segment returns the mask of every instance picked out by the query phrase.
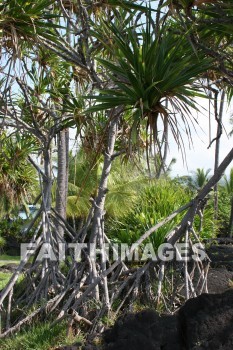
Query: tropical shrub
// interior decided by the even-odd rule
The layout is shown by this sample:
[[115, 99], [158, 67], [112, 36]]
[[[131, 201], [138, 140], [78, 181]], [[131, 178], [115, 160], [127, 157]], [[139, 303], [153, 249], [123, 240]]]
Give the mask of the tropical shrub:
[[28, 136], [22, 136], [18, 133], [8, 136], [6, 133], [0, 134], [0, 217], [9, 216], [14, 211], [16, 207], [31, 201], [38, 189], [37, 175], [35, 170], [28, 160], [28, 157], [32, 152], [38, 150], [32, 138]]
[[4, 241], [4, 245], [0, 247], [1, 248], [3, 248], [7, 250], [16, 250], [18, 251], [20, 243], [28, 242], [32, 236], [32, 233], [28, 233], [26, 235], [23, 228], [27, 225], [26, 221], [20, 218], [14, 219], [16, 220], [2, 219], [0, 222], [0, 239]]
[[[79, 218], [84, 218], [88, 215], [91, 204], [90, 199], [96, 197], [98, 188], [98, 184], [102, 172], [103, 162], [103, 157], [101, 156], [97, 157], [91, 154], [85, 155], [81, 149], [70, 162], [69, 171], [68, 197], [67, 200], [67, 214], [68, 218], [72, 217]], [[111, 173], [108, 179], [108, 191], [106, 195], [106, 203], [105, 207], [107, 216], [118, 218], [124, 216], [126, 212], [132, 209], [137, 200], [138, 194], [143, 187], [147, 182], [138, 169], [138, 168], [129, 162], [126, 164], [122, 163], [120, 159], [115, 159], [113, 163]]]
[[231, 206], [230, 202], [230, 198], [227, 194], [224, 187], [220, 186], [219, 185], [218, 196], [218, 212], [219, 230], [219, 234], [226, 236], [229, 229], [229, 222]]
[[194, 228], [197, 232], [201, 227], [200, 236], [202, 240], [207, 240], [213, 238], [215, 238], [219, 232], [220, 222], [220, 221], [215, 219], [214, 204], [214, 199], [212, 196], [207, 202], [207, 203], [204, 209], [203, 214], [202, 225], [200, 222], [200, 216], [198, 215], [195, 216], [194, 224]]
[[231, 168], [229, 176], [229, 178], [228, 178], [225, 176], [224, 175], [225, 189], [226, 193], [229, 199], [230, 205], [231, 207], [230, 211], [229, 220], [228, 233], [231, 238], [233, 235], [233, 168]]
[[[120, 220], [109, 220], [107, 226], [111, 238], [115, 241], [131, 244], [137, 240], [144, 232], [165, 218], [175, 210], [190, 200], [189, 190], [178, 185], [171, 180], [166, 180], [162, 179], [152, 183], [151, 185], [148, 185], [138, 198], [138, 200], [132, 211]], [[162, 243], [166, 234], [174, 225], [180, 221], [182, 214], [171, 221], [159, 229], [155, 233], [151, 235], [150, 239], [155, 250]]]
[[0, 236], [0, 250], [1, 252], [4, 247], [6, 243], [5, 239], [4, 238]]
[[[137, 202], [131, 211], [119, 220], [115, 219], [109, 219], [106, 226], [108, 233], [113, 241], [130, 244], [134, 243], [144, 232], [165, 218], [174, 211], [190, 201], [192, 197], [192, 191], [188, 188], [190, 187], [179, 184], [176, 180], [164, 179], [160, 179], [147, 186], [138, 198]], [[211, 199], [205, 208], [202, 229], [200, 234], [202, 239], [215, 237], [218, 232], [219, 226], [218, 222], [214, 221], [214, 211], [213, 200]], [[154, 233], [152, 234], [147, 242], [151, 242], [155, 250], [157, 250], [158, 246], [163, 242], [166, 234], [182, 220], [183, 213], [177, 215], [174, 219], [160, 228]], [[198, 231], [200, 224], [200, 218], [197, 216], [194, 223], [194, 229]]]

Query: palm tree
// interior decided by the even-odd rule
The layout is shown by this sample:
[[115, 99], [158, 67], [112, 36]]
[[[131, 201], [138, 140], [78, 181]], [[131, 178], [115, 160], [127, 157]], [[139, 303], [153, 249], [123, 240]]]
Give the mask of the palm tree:
[[209, 179], [209, 174], [211, 170], [212, 169], [204, 170], [203, 168], [199, 168], [195, 171], [192, 171], [192, 175], [190, 175], [180, 176], [175, 179], [181, 186], [186, 186], [191, 190], [195, 192], [198, 191], [200, 191], [208, 181]]
[[211, 169], [204, 170], [203, 168], [198, 168], [191, 179], [191, 183], [195, 189], [199, 191], [199, 190], [203, 188], [206, 183], [208, 182], [209, 178], [209, 174], [211, 170]]
[[[96, 197], [103, 164], [103, 157], [99, 156], [97, 160], [93, 154], [92, 158], [84, 152], [81, 148], [78, 153], [72, 158], [71, 157], [68, 189], [67, 210], [68, 217], [74, 217], [82, 219], [87, 217], [91, 204], [90, 199]], [[111, 173], [108, 180], [108, 191], [107, 191], [105, 207], [107, 216], [119, 218], [127, 214], [135, 204], [141, 190], [147, 182], [147, 180], [135, 166], [129, 162], [126, 164], [122, 164], [119, 159], [114, 162]], [[94, 158], [96, 162], [92, 162]]]
[[232, 239], [233, 235], [233, 168], [231, 168], [230, 172], [229, 179], [225, 176], [224, 175], [225, 187], [226, 191], [230, 198], [231, 208], [230, 214], [229, 227], [229, 235]]

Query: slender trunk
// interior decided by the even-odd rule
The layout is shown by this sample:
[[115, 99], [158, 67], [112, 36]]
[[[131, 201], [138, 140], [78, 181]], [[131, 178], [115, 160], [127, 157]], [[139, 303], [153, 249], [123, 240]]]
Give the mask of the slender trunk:
[[[67, 129], [61, 130], [58, 135], [58, 167], [57, 178], [56, 201], [56, 210], [59, 215], [66, 221], [67, 194], [68, 190], [68, 153], [67, 149], [68, 137], [67, 138], [68, 130]], [[59, 237], [63, 237], [64, 235], [64, 229], [58, 222], [56, 225], [57, 232]]]
[[[51, 198], [52, 188], [52, 182], [51, 171], [52, 173], [51, 164], [51, 158], [50, 149], [46, 147], [43, 151], [44, 161], [44, 173], [45, 175], [43, 179], [42, 201], [43, 205], [42, 214], [42, 221], [43, 239], [43, 243], [46, 243], [51, 244], [51, 235], [49, 218], [50, 216], [52, 197]], [[44, 259], [43, 262], [41, 277], [43, 279], [48, 269], [48, 265], [49, 263], [48, 259]]]
[[[161, 160], [161, 162], [158, 173], [157, 174], [157, 178], [160, 178], [161, 174], [162, 176], [162, 171], [165, 175], [166, 171], [165, 166], [166, 165], [166, 161], [168, 153], [168, 121], [167, 117], [165, 117], [164, 122], [164, 127], [163, 138], [161, 144], [162, 145], [164, 145], [164, 149], [163, 156]], [[167, 106], [167, 103], [166, 104]]]
[[108, 177], [109, 176], [112, 164], [112, 158], [116, 139], [117, 131], [118, 117], [114, 117], [110, 123], [109, 129], [109, 133], [107, 149], [105, 153], [104, 159], [104, 163], [101, 177], [97, 197], [95, 201], [95, 206], [94, 215], [93, 219], [92, 232], [90, 240], [91, 243], [95, 243], [97, 238], [98, 230], [98, 222], [101, 221], [104, 214], [104, 208], [107, 191]]
[[[90, 239], [90, 243], [97, 244], [97, 238], [105, 234], [103, 233], [99, 225], [104, 219], [104, 208], [107, 191], [108, 179], [110, 172], [112, 164], [115, 143], [117, 134], [118, 126], [118, 116], [113, 116], [109, 126], [108, 141], [107, 148], [104, 157], [104, 161], [102, 173], [98, 190], [98, 194], [95, 200], [94, 205], [94, 213], [93, 217], [92, 230]], [[95, 282], [98, 277], [95, 259], [90, 259], [91, 266], [90, 267], [90, 274], [91, 282]], [[97, 285], [94, 290], [94, 296], [96, 300], [99, 300], [99, 290]], [[92, 253], [90, 249], [90, 256]]]
[[42, 193], [43, 209], [46, 214], [51, 211], [51, 190], [52, 186], [51, 167], [51, 162], [50, 149], [46, 149], [43, 151], [44, 163], [44, 170], [43, 187]]
[[[57, 179], [56, 198], [56, 210], [58, 214], [62, 217], [62, 219], [66, 220], [67, 201], [68, 189], [68, 175], [69, 168], [68, 170], [69, 150], [69, 128], [60, 131], [57, 136], [57, 141], [58, 153], [57, 151], [58, 159], [57, 161], [58, 165]], [[59, 238], [63, 238], [64, 234], [64, 228], [57, 221], [56, 226], [57, 233]], [[66, 39], [69, 44], [71, 43], [70, 28], [70, 24], [68, 20], [67, 22], [66, 35]]]
[[[217, 134], [216, 139], [215, 156], [215, 160], [214, 171], [215, 173], [219, 165], [219, 160], [220, 144], [220, 140], [222, 132], [222, 121], [224, 104], [225, 92], [223, 91], [221, 95], [221, 99], [220, 103], [219, 114], [218, 112], [219, 111], [215, 110], [215, 114], [217, 114], [218, 113], [218, 115], [215, 115], [215, 119], [216, 117], [218, 121]], [[214, 219], [217, 220], [218, 216], [218, 182], [214, 187]], [[217, 109], [217, 106], [215, 106], [215, 109]]]

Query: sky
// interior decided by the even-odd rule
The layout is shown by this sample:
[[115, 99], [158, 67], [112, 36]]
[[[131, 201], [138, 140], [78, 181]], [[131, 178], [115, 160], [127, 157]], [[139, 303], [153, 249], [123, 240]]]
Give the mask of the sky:
[[[192, 134], [193, 146], [189, 147], [189, 143], [187, 137], [184, 136], [186, 152], [186, 165], [182, 159], [182, 154], [174, 141], [171, 132], [169, 135], [169, 152], [167, 160], [168, 165], [173, 158], [176, 158], [176, 163], [172, 165], [171, 177], [186, 175], [190, 174], [198, 168], [211, 169], [210, 174], [213, 174], [214, 167], [215, 147], [215, 141], [209, 149], [208, 148], [210, 142], [209, 127], [209, 103], [207, 99], [197, 99], [200, 106], [201, 113], [193, 112], [199, 124], [196, 124], [196, 132], [192, 129]], [[224, 128], [220, 143], [220, 152], [219, 163], [223, 160], [233, 146], [233, 136], [231, 137], [227, 136], [233, 127], [229, 122], [230, 117], [233, 113], [233, 103], [228, 107], [226, 101], [223, 116], [223, 124]], [[211, 140], [216, 136], [216, 124], [212, 108], [210, 116], [211, 116]], [[76, 149], [74, 141], [76, 132], [73, 128], [70, 133], [72, 140], [69, 147]], [[233, 165], [233, 161], [226, 170], [226, 175], [229, 175], [230, 169]]]
[[[187, 164], [183, 163], [181, 151], [179, 151], [170, 134], [170, 137], [168, 163], [172, 158], [176, 158], [176, 163], [172, 166], [172, 170], [171, 174], [172, 176], [189, 174], [198, 168], [211, 169], [211, 173], [213, 175], [215, 150], [215, 141], [209, 149], [208, 148], [210, 142], [209, 129], [209, 123], [208, 100], [201, 99], [197, 102], [204, 108], [203, 113], [194, 112], [199, 124], [196, 128], [197, 133], [193, 130], [192, 134], [193, 146], [189, 147], [188, 139], [185, 137], [186, 159]], [[219, 161], [221, 162], [229, 152], [233, 146], [233, 137], [228, 137], [227, 135], [233, 127], [229, 122], [230, 117], [233, 113], [233, 103], [228, 107], [226, 101], [223, 116], [223, 124], [224, 128], [220, 143], [220, 156]], [[216, 124], [212, 107], [211, 112], [211, 140], [216, 136]], [[228, 175], [231, 167], [233, 167], [233, 161], [226, 170], [226, 174]]]

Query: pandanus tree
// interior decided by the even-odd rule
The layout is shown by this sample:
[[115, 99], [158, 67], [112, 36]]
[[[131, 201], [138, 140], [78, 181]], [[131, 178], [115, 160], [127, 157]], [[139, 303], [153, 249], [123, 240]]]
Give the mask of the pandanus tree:
[[[89, 26], [86, 16], [86, 9], [81, 3], [79, 9], [81, 14], [79, 18], [79, 24], [74, 23], [62, 1], [58, 8], [53, 0], [49, 3], [42, 1], [36, 3], [17, 2], [13, 1], [4, 3], [2, 8], [1, 35], [2, 49], [6, 64], [3, 68], [3, 73], [6, 77], [6, 82], [1, 94], [1, 125], [7, 127], [16, 127], [33, 135], [38, 140], [43, 160], [43, 170], [30, 157], [30, 161], [37, 169], [39, 175], [42, 193], [42, 205], [38, 216], [42, 212], [42, 218], [36, 231], [39, 236], [32, 239], [38, 242], [45, 242], [53, 245], [57, 252], [58, 243], [62, 239], [54, 229], [54, 222], [51, 213], [52, 208], [51, 193], [53, 178], [51, 164], [51, 145], [55, 136], [63, 129], [67, 127], [67, 120], [63, 114], [69, 101], [69, 97], [73, 93], [67, 92], [72, 75], [68, 75], [67, 81], [61, 81], [64, 73], [73, 71], [73, 75], [75, 75], [78, 88], [89, 79], [99, 84], [99, 80], [95, 74], [93, 67], [93, 61], [89, 59], [89, 54], [86, 50], [86, 61], [83, 53], [87, 47], [88, 38], [82, 36], [81, 46], [79, 42], [77, 52], [63, 37], [64, 26], [61, 27], [57, 21], [58, 16], [56, 11], [61, 11], [75, 32], [81, 29], [80, 36]], [[36, 284], [37, 288], [30, 283], [21, 300], [27, 299], [29, 308], [41, 296], [48, 300], [51, 287], [56, 291], [66, 289], [64, 281], [65, 276], [60, 272], [59, 264], [53, 264], [44, 259], [38, 270], [38, 263], [34, 262], [38, 273], [34, 276], [34, 265], [29, 273]], [[12, 291], [20, 273], [28, 257], [24, 257], [16, 272], [2, 292], [0, 298], [1, 306], [8, 295], [9, 308], [11, 313], [11, 299]], [[54, 59], [54, 53], [63, 59], [63, 70], [59, 70], [61, 61]], [[21, 100], [17, 101], [14, 94], [15, 88], [21, 93]], [[65, 66], [67, 62], [76, 65], [67, 70]], [[61, 219], [64, 225], [64, 217], [60, 217], [58, 212], [59, 221]], [[9, 328], [10, 321], [8, 320], [5, 328]], [[68, 231], [72, 239], [75, 237]], [[74, 269], [77, 263], [73, 261]], [[45, 52], [46, 47], [50, 53]], [[19, 64], [21, 70], [17, 70]], [[36, 222], [37, 216], [32, 224]]]
[[[185, 1], [172, 12], [170, 11], [160, 20], [160, 8], [156, 15], [156, 24], [150, 11], [140, 6], [134, 1], [113, 1], [95, 3], [68, 1], [47, 2], [41, 1], [36, 3], [12, 0], [4, 2], [1, 24], [3, 49], [12, 56], [18, 57], [24, 74], [21, 76], [9, 75], [20, 87], [24, 101], [14, 109], [12, 89], [9, 79], [1, 96], [1, 107], [2, 125], [12, 126], [13, 117], [16, 124], [40, 139], [44, 154], [44, 173], [37, 169], [43, 181], [43, 200], [44, 211], [43, 224], [45, 235], [38, 238], [51, 242], [57, 248], [59, 242], [55, 234], [53, 222], [54, 212], [51, 201], [52, 178], [51, 173], [51, 143], [57, 133], [74, 121], [70, 118], [64, 118], [63, 112], [72, 111], [79, 125], [84, 123], [85, 127], [97, 119], [98, 111], [103, 111], [103, 122], [100, 126], [102, 143], [94, 151], [99, 149], [103, 159], [103, 163], [98, 187], [87, 218], [79, 232], [72, 230], [64, 219], [60, 221], [73, 243], [87, 241], [100, 244], [101, 248], [109, 241], [104, 228], [104, 219], [108, 193], [111, 183], [110, 173], [113, 162], [119, 154], [125, 151], [122, 145], [125, 143], [129, 156], [146, 141], [147, 155], [151, 154], [159, 159], [164, 159], [163, 148], [167, 142], [168, 126], [180, 148], [184, 148], [182, 127], [191, 138], [191, 125], [196, 122], [191, 113], [199, 108], [194, 97], [203, 95], [202, 88], [208, 71], [215, 72], [220, 61], [219, 57], [212, 55], [201, 46], [197, 39], [209, 37], [208, 28], [203, 29], [194, 39], [190, 34], [196, 27], [192, 25], [184, 30], [186, 24], [183, 20], [189, 19]], [[28, 287], [20, 298], [26, 310], [42, 296], [46, 302], [28, 316], [22, 316], [15, 326], [10, 327], [9, 317], [3, 337], [19, 329], [22, 324], [28, 322], [39, 313], [54, 312], [59, 319], [72, 316], [80, 319], [76, 312], [84, 314], [83, 320], [90, 326], [86, 318], [86, 301], [94, 296], [102, 307], [97, 312], [100, 317], [108, 310], [122, 293], [127, 290], [118, 311], [132, 293], [135, 300], [138, 294], [139, 282], [143, 274], [149, 271], [149, 262], [141, 267], [131, 276], [124, 262], [120, 259], [107, 264], [101, 257], [97, 262], [90, 259], [90, 251], [84, 250], [85, 259], [78, 264], [73, 255], [64, 261], [69, 271], [64, 274], [58, 263], [52, 264], [44, 262], [41, 275], [40, 263], [35, 262], [28, 274]], [[233, 157], [232, 150], [219, 168], [216, 176], [209, 181], [194, 200], [179, 210], [179, 212], [189, 208], [180, 225], [166, 235], [167, 242], [175, 243], [186, 234], [188, 222], [191, 226], [199, 204], [217, 181]], [[33, 53], [38, 52], [38, 48], [45, 48], [65, 65], [70, 64], [70, 71], [76, 83], [74, 89], [66, 92], [71, 80], [56, 84], [53, 74], [58, 78], [62, 71], [56, 76], [54, 64], [48, 64], [47, 58], [38, 63], [39, 55], [31, 54], [33, 44]], [[10, 316], [12, 304], [17, 305], [18, 300], [12, 299], [13, 288], [25, 262], [24, 260], [0, 295], [0, 304]], [[48, 77], [53, 83], [41, 93], [38, 92], [38, 85], [21, 79], [32, 75], [27, 65], [32, 56], [36, 62], [36, 71], [43, 72], [42, 83]], [[146, 232], [128, 252], [128, 256], [159, 227], [176, 216], [176, 212]], [[56, 21], [59, 14], [70, 24], [72, 41], [67, 42], [64, 23]], [[31, 57], [20, 56], [26, 39]], [[75, 95], [87, 95], [85, 104], [79, 104]], [[219, 71], [224, 72], [230, 60], [226, 60]], [[158, 299], [161, 294], [162, 276], [159, 280]], [[123, 270], [128, 277], [119, 280]], [[187, 283], [189, 277], [186, 265], [185, 275]], [[146, 19], [146, 24], [140, 24], [141, 17]], [[9, 36], [14, 46], [8, 46]], [[215, 17], [211, 13], [202, 16]], [[92, 330], [97, 326], [95, 320]], [[110, 274], [112, 283], [108, 283]], [[199, 20], [198, 27], [203, 23]], [[192, 6], [188, 4], [189, 12]], [[147, 289], [148, 296], [151, 290]], [[189, 295], [187, 287], [187, 299]]]
[[195, 52], [185, 36], [176, 35], [172, 28], [164, 26], [156, 35], [152, 29], [148, 18], [146, 28], [139, 32], [131, 28], [121, 31], [114, 25], [103, 25], [111, 38], [110, 43], [99, 33], [98, 38], [113, 59], [96, 58], [105, 71], [109, 78], [110, 84], [105, 89], [101, 89], [98, 94], [89, 97], [96, 103], [87, 111], [94, 111], [110, 109], [121, 105], [126, 112], [124, 118], [126, 118], [133, 144], [137, 143], [143, 130], [147, 132], [147, 151], [149, 151], [149, 145], [155, 144], [157, 148], [157, 153], [161, 155], [161, 139], [167, 125], [168, 124], [175, 140], [180, 148], [184, 148], [181, 126], [185, 129], [187, 135], [191, 137], [190, 126], [195, 120], [192, 116], [193, 110], [198, 110], [198, 106], [195, 100], [196, 96], [202, 96], [202, 74], [211, 68], [211, 60], [205, 57], [202, 52]]
[[[1, 104], [0, 117], [2, 126], [14, 128], [24, 135], [28, 133], [37, 145], [37, 149], [42, 161], [40, 165], [31, 154], [31, 148], [25, 145], [26, 149], [27, 159], [35, 168], [38, 174], [38, 181], [40, 186], [41, 198], [41, 206], [37, 214], [33, 219], [27, 229], [29, 230], [33, 227], [37, 233], [32, 239], [33, 242], [39, 242], [53, 245], [56, 252], [59, 244], [63, 240], [63, 236], [58, 232], [57, 228], [62, 226], [59, 213], [53, 212], [54, 216], [51, 215], [52, 205], [52, 199], [51, 194], [54, 177], [52, 170], [52, 147], [54, 140], [61, 130], [66, 128], [66, 124], [69, 120], [69, 115], [64, 115], [62, 107], [67, 99], [67, 92], [69, 89], [69, 81], [70, 75], [67, 76], [66, 63], [62, 62], [46, 51], [41, 52], [38, 48], [36, 55], [38, 62], [34, 60], [35, 54], [28, 51], [22, 59], [22, 74], [16, 74], [12, 79], [12, 86], [8, 87], [7, 92], [3, 91], [0, 100]], [[44, 259], [41, 264], [37, 265], [38, 274], [36, 278], [33, 271], [31, 277], [35, 279], [35, 283], [41, 286], [45, 283], [44, 288], [34, 289], [31, 284], [24, 294], [31, 304], [42, 295], [48, 299], [48, 289], [53, 285], [56, 290], [60, 288], [64, 277], [61, 272], [59, 265]], [[14, 287], [20, 272], [28, 258], [26, 255], [22, 260], [17, 273], [13, 275], [9, 284], [1, 295], [2, 302], [8, 294], [10, 289]], [[30, 62], [30, 65], [23, 64], [27, 61]], [[13, 93], [17, 90], [17, 94]]]
[[[215, 1], [178, 1], [179, 5], [175, 10], [180, 27], [181, 32], [187, 33], [190, 42], [195, 49], [201, 49], [209, 57], [214, 58], [217, 70], [208, 70], [205, 75], [206, 78], [205, 87], [213, 100], [214, 113], [217, 130], [216, 136], [210, 142], [209, 148], [215, 143], [215, 164], [214, 166], [215, 172], [219, 164], [220, 140], [223, 131], [224, 109], [225, 98], [227, 97], [229, 104], [232, 98], [232, 86], [233, 82], [232, 67], [232, 31], [233, 9], [232, 1], [226, 1], [219, 0]], [[218, 216], [218, 185], [216, 184], [214, 188], [215, 194], [214, 202], [215, 210], [215, 220]]]

